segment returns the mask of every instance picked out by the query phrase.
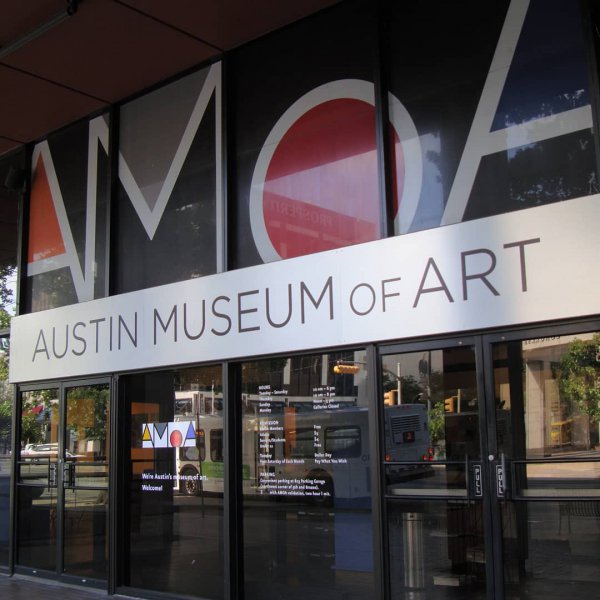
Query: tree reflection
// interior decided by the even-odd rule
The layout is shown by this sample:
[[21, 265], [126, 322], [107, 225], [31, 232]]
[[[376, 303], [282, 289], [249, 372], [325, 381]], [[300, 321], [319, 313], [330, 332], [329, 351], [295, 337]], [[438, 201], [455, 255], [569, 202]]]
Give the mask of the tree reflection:
[[[589, 418], [590, 424], [597, 424], [600, 420], [600, 334], [595, 334], [591, 340], [576, 339], [570, 342], [565, 353], [561, 358], [559, 368], [559, 387], [562, 398], [566, 401], [564, 418], [571, 416], [575, 410]], [[591, 428], [588, 428], [587, 448], [591, 448]]]

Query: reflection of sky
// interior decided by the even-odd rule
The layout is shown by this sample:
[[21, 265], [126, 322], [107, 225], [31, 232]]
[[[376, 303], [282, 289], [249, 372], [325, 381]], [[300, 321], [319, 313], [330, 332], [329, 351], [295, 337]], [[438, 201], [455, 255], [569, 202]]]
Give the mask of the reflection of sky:
[[442, 176], [439, 166], [441, 159], [441, 140], [439, 134], [430, 133], [419, 136], [423, 158], [423, 175], [420, 202], [416, 213], [410, 228], [410, 232], [437, 226], [443, 213], [444, 207], [444, 190]]
[[323, 208], [364, 220], [377, 221], [378, 215], [377, 161], [376, 150], [369, 151], [347, 157], [266, 181], [264, 190], [293, 200], [305, 202]]
[[570, 0], [532, 0], [530, 4], [493, 123], [492, 130], [499, 130], [506, 127], [587, 105], [590, 101], [588, 91], [588, 75], [586, 69], [586, 55], [580, 10], [577, 2]]

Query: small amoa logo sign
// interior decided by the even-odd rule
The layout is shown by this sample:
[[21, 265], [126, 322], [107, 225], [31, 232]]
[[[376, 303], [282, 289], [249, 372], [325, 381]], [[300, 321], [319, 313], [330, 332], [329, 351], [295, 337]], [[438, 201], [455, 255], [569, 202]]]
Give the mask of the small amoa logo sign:
[[180, 422], [146, 423], [142, 424], [142, 448], [167, 448], [190, 447], [196, 446], [196, 436], [193, 421], [182, 421]]
[[[312, 90], [300, 98], [281, 116], [266, 139], [258, 158], [253, 176], [250, 194], [250, 219], [255, 242], [263, 260], [268, 262], [379, 239], [381, 221], [378, 184], [374, 92], [373, 84], [364, 80], [345, 79], [327, 83]], [[420, 142], [415, 126], [410, 116], [399, 100], [390, 95], [390, 133], [395, 163], [394, 210], [396, 220], [411, 222], [420, 196], [422, 172]]]

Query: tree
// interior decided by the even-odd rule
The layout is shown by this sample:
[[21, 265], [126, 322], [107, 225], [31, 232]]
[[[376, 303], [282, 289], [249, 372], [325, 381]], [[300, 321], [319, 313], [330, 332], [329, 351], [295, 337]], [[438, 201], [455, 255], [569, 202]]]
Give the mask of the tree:
[[[591, 424], [600, 422], [600, 334], [595, 334], [591, 340], [576, 339], [569, 343], [567, 350], [561, 358], [558, 371], [559, 386], [561, 397], [565, 400], [568, 412], [572, 412], [574, 406], [582, 414], [588, 417]], [[591, 444], [590, 436], [588, 429], [588, 448]]]
[[[413, 375], [400, 376], [400, 385], [401, 398], [403, 403], [414, 403], [419, 402], [423, 391], [420, 385]], [[397, 389], [398, 385], [398, 377], [394, 374], [385, 370], [384, 369], [382, 376], [382, 384], [384, 392]]]
[[0, 267], [0, 307], [3, 313], [4, 322], [0, 322], [0, 327], [7, 327], [10, 321], [10, 317], [7, 311], [7, 307], [13, 302], [13, 293], [8, 284], [9, 279], [13, 277], [16, 271], [15, 267], [11, 265], [5, 265]]
[[[13, 401], [12, 388], [8, 383], [9, 346], [8, 338], [0, 338], [0, 454], [7, 453], [10, 446], [12, 415]], [[15, 272], [14, 266], [0, 266], [0, 329], [7, 329], [10, 325], [10, 320], [11, 316], [7, 309], [12, 301], [12, 291], [8, 284], [9, 278], [13, 276]]]
[[106, 458], [107, 454], [106, 442], [107, 438], [109, 399], [110, 395], [108, 386], [84, 386], [69, 389], [67, 397], [67, 405], [66, 426], [72, 436], [77, 440], [98, 441], [95, 451], [97, 458]]
[[441, 446], [445, 439], [445, 419], [446, 417], [444, 401], [443, 400], [439, 400], [433, 403], [428, 415], [428, 430], [432, 447], [436, 450], [436, 459], [445, 458], [442, 453], [446, 450]]
[[6, 381], [0, 381], [0, 454], [8, 454], [10, 449], [11, 439], [12, 409], [12, 395], [10, 386], [8, 385]]

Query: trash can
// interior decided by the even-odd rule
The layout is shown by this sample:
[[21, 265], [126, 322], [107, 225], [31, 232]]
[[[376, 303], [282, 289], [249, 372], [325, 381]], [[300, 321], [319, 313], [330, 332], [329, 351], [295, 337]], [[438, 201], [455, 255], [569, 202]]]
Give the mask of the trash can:
[[423, 588], [425, 585], [424, 562], [423, 529], [423, 514], [414, 512], [402, 512], [403, 530], [404, 562], [404, 584], [406, 588]]

